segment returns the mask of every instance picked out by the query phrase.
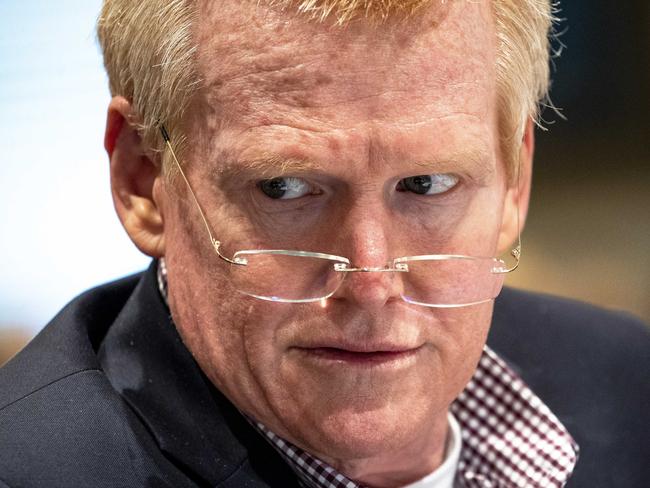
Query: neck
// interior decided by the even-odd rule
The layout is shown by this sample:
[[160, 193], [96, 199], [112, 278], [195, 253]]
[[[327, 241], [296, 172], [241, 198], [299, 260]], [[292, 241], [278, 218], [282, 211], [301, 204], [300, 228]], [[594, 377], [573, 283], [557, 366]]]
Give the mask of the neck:
[[407, 485], [421, 479], [434, 471], [444, 462], [448, 438], [451, 434], [446, 414], [425, 432], [422, 437], [413, 441], [399, 450], [391, 449], [390, 452], [381, 453], [375, 456], [367, 458], [350, 460], [343, 460], [323, 459], [338, 471], [359, 484], [374, 488], [395, 488]]

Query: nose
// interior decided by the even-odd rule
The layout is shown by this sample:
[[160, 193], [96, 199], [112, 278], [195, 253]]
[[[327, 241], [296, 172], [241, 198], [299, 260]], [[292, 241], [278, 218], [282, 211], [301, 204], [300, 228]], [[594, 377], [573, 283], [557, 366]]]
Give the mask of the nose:
[[401, 278], [398, 272], [390, 271], [392, 267], [390, 245], [389, 219], [377, 214], [374, 219], [365, 214], [364, 218], [355, 219], [351, 225], [341, 234], [343, 254], [350, 259], [352, 271], [346, 272], [346, 276], [342, 284], [333, 297], [334, 298], [347, 301], [366, 310], [377, 310], [393, 299], [399, 298], [401, 287]]

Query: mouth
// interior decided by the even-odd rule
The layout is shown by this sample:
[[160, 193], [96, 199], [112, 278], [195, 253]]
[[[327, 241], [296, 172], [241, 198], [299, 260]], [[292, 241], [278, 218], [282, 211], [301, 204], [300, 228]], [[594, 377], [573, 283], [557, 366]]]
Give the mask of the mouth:
[[299, 353], [308, 359], [319, 363], [338, 364], [361, 367], [371, 367], [383, 365], [404, 365], [414, 360], [417, 355], [421, 350], [422, 346], [410, 348], [402, 347], [382, 348], [374, 350], [357, 350], [353, 348], [331, 347], [330, 346], [324, 347], [299, 347], [295, 348]]

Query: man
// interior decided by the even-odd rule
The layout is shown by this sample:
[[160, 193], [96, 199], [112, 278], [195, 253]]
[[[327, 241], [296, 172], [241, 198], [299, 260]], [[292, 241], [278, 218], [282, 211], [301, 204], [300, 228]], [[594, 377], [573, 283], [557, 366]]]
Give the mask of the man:
[[[584, 456], [568, 486], [648, 486], [646, 423], [649, 331], [632, 319], [553, 299], [507, 291], [492, 311], [505, 274], [517, 266], [529, 194], [536, 108], [548, 85], [548, 34], [552, 17], [549, 2], [465, 1], [145, 1], [105, 0], [98, 29], [112, 90], [105, 140], [116, 212], [137, 248], [156, 259], [147, 273], [90, 291], [69, 305], [0, 375], [0, 486], [190, 486], [253, 487], [324, 486], [513, 487], [564, 486], [573, 472], [581, 442]], [[506, 361], [485, 344], [492, 322], [491, 342]], [[554, 405], [566, 428], [543, 402]], [[508, 262], [494, 258], [513, 250]], [[537, 397], [512, 367], [539, 393]]]

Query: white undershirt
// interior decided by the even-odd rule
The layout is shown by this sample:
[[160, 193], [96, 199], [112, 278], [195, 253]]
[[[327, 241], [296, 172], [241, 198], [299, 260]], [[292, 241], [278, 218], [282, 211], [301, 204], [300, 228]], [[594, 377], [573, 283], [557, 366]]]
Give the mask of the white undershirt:
[[462, 440], [460, 427], [454, 416], [448, 411], [448, 421], [449, 427], [448, 436], [443, 463], [434, 471], [425, 477], [414, 483], [408, 485], [403, 488], [453, 488], [455, 476], [457, 471], [460, 456]]

